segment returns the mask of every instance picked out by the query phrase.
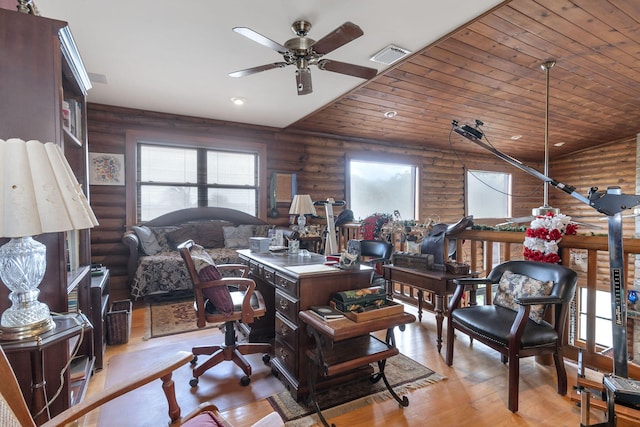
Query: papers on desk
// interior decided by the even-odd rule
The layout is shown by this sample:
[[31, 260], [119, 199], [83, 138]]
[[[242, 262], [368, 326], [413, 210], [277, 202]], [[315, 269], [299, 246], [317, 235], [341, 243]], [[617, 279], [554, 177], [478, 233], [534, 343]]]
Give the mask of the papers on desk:
[[307, 265], [291, 266], [284, 267], [287, 269], [295, 273], [300, 274], [323, 273], [330, 272], [336, 272], [340, 271], [338, 268], [321, 264], [311, 264]]

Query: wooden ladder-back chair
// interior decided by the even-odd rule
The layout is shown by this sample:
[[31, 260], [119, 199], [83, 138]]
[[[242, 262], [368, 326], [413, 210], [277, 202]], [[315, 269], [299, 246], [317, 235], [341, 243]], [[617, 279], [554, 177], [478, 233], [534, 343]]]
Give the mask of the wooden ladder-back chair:
[[[208, 360], [193, 368], [193, 377], [189, 384], [193, 387], [197, 386], [199, 377], [210, 368], [224, 361], [232, 361], [243, 370], [245, 374], [240, 381], [243, 386], [249, 385], [252, 367], [242, 355], [264, 353], [263, 360], [266, 364], [270, 361], [271, 345], [267, 343], [238, 343], [236, 336], [236, 322], [241, 322], [248, 325], [253, 323], [255, 318], [262, 317], [266, 311], [264, 299], [256, 287], [255, 282], [247, 277], [249, 271], [248, 266], [241, 264], [223, 264], [215, 266], [223, 277], [216, 280], [201, 280], [191, 255], [191, 251], [198, 246], [192, 239], [179, 245], [178, 249], [184, 261], [193, 285], [195, 300], [194, 305], [197, 317], [197, 324], [199, 328], [205, 327], [207, 323], [225, 323], [225, 343], [221, 344], [193, 347], [192, 351], [194, 356], [193, 365], [197, 362], [197, 355], [212, 355]], [[232, 313], [226, 315], [216, 308], [216, 304], [206, 296], [207, 290], [216, 287], [231, 288], [229, 292], [233, 304]], [[229, 271], [234, 271], [240, 273], [238, 277], [224, 276]]]
[[[454, 280], [457, 287], [449, 306], [447, 336], [446, 364], [451, 366], [453, 362], [455, 335], [456, 330], [464, 333], [501, 353], [503, 364], [508, 362], [509, 388], [508, 407], [513, 413], [518, 411], [519, 372], [519, 358], [548, 354], [553, 354], [556, 369], [558, 385], [557, 390], [559, 395], [567, 395], [567, 379], [562, 352], [568, 312], [576, 289], [577, 273], [561, 265], [530, 261], [513, 260], [503, 263], [494, 268], [486, 278], [466, 278]], [[466, 307], [460, 307], [463, 294], [471, 286], [476, 286], [481, 284], [486, 285], [486, 293], [492, 292], [492, 285], [498, 284], [498, 290], [492, 305], [473, 305]], [[547, 308], [553, 308], [551, 317], [546, 312]], [[543, 320], [552, 317], [549, 321]]]

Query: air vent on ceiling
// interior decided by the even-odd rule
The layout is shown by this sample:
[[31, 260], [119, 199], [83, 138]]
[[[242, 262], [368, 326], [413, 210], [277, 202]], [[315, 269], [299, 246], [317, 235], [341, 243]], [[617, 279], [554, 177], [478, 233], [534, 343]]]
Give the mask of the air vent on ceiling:
[[390, 65], [401, 59], [411, 53], [410, 51], [393, 45], [389, 45], [371, 57], [370, 60], [376, 62], [381, 63], [386, 65]]

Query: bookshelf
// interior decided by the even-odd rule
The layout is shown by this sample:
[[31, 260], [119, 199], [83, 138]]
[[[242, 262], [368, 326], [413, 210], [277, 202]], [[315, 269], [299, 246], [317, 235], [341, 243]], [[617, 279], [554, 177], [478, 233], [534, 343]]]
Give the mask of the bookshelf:
[[[88, 196], [88, 156], [86, 114], [86, 94], [91, 85], [67, 23], [6, 9], [0, 9], [0, 25], [10, 37], [0, 37], [0, 50], [2, 54], [2, 78], [0, 82], [0, 139], [16, 138], [59, 144], [84, 192]], [[53, 313], [80, 312], [90, 317], [91, 254], [89, 230], [73, 233], [49, 233], [37, 236], [37, 240], [45, 244], [47, 269], [40, 288], [40, 300], [46, 303]], [[50, 412], [53, 417], [74, 403], [85, 393], [79, 389], [74, 390], [78, 382], [72, 383], [68, 371], [61, 378], [60, 374], [71, 356], [72, 340], [56, 339], [42, 351], [44, 381], [52, 392], [46, 399], [52, 399], [54, 391], [61, 389], [60, 395], [51, 401]], [[32, 402], [32, 368], [30, 358], [18, 349], [8, 356], [27, 402]], [[93, 339], [90, 322], [83, 331], [77, 355], [87, 358], [88, 363], [93, 364]], [[9, 307], [8, 292], [5, 286], [0, 286], [0, 312]], [[74, 125], [71, 127], [71, 115], [66, 115], [64, 108], [70, 99], [74, 109]], [[87, 386], [88, 375], [82, 383], [82, 388]]]

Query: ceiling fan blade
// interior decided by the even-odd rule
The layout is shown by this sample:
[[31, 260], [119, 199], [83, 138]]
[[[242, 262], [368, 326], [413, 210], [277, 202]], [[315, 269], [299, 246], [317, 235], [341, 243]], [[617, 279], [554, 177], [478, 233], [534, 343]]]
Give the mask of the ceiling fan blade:
[[296, 79], [298, 95], [304, 95], [312, 93], [312, 87], [311, 74], [309, 68], [296, 69]]
[[334, 72], [353, 76], [365, 79], [370, 79], [377, 75], [377, 69], [342, 62], [325, 59], [321, 59], [317, 65], [320, 69]]
[[245, 27], [234, 27], [233, 31], [246, 37], [256, 42], [283, 54], [289, 51], [286, 47], [260, 34], [249, 28]]
[[350, 22], [346, 22], [334, 30], [312, 45], [312, 48], [316, 53], [324, 55], [363, 35], [364, 34], [360, 27]]
[[242, 77], [254, 74], [260, 72], [265, 71], [276, 68], [283, 68], [288, 65], [286, 62], [276, 62], [278, 63], [267, 64], [260, 66], [250, 68], [232, 72], [228, 74], [231, 77]]

